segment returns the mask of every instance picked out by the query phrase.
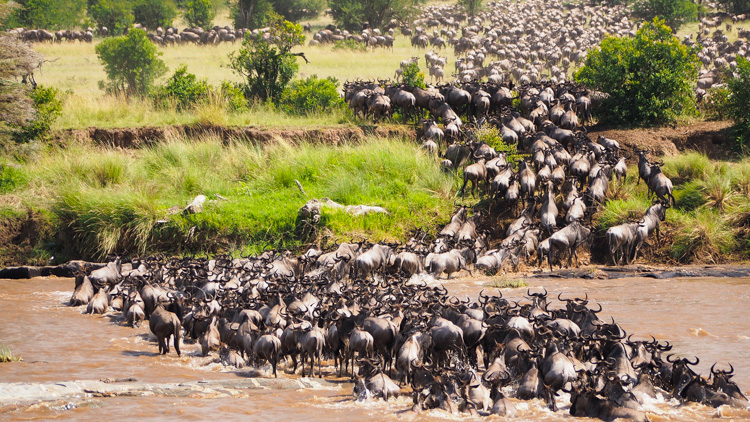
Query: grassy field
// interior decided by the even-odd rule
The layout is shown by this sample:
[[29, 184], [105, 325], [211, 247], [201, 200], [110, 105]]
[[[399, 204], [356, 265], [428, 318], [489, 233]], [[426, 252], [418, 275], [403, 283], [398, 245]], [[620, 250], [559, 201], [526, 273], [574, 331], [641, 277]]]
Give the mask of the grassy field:
[[[158, 109], [148, 100], [126, 99], [106, 94], [98, 86], [98, 82], [105, 79], [103, 68], [95, 53], [96, 40], [90, 44], [81, 43], [39, 44], [34, 47], [47, 59], [36, 78], [38, 83], [58, 88], [65, 93], [65, 102], [62, 116], [55, 122], [54, 129], [94, 127], [133, 127], [151, 125], [160, 126], [174, 124], [202, 123], [275, 127], [302, 127], [339, 124], [347, 119], [343, 113], [305, 118], [290, 117], [261, 106], [252, 107], [249, 111], [238, 113], [229, 113], [217, 104], [198, 107], [194, 110], [179, 112], [169, 109]], [[397, 34], [394, 50], [375, 49], [366, 51], [333, 50], [331, 46], [300, 46], [295, 51], [304, 52], [310, 63], [306, 64], [300, 57], [298, 78], [314, 75], [321, 77], [336, 77], [342, 86], [345, 81], [386, 79], [392, 77], [403, 59], [414, 56], [420, 57], [423, 68], [425, 50], [412, 48], [408, 39]], [[225, 80], [235, 82], [241, 81], [228, 67], [230, 54], [240, 47], [240, 42], [233, 44], [221, 44], [214, 46], [182, 45], [158, 48], [170, 70], [167, 76], [183, 64], [187, 66], [188, 71], [216, 86]], [[454, 58], [452, 50], [443, 50], [440, 54], [447, 56], [449, 61], [446, 70], [451, 71]]]
[[[41, 151], [25, 162], [3, 163], [0, 190], [0, 211], [7, 217], [25, 218], [31, 212], [54, 226], [52, 238], [43, 239], [32, 256], [42, 261], [54, 255], [60, 260], [76, 257], [100, 259], [112, 252], [134, 255], [146, 253], [249, 253], [267, 247], [296, 249], [303, 243], [296, 225], [297, 210], [309, 199], [326, 197], [345, 205], [375, 205], [385, 207], [390, 213], [355, 217], [342, 212], [324, 211], [319, 240], [323, 242], [365, 237], [371, 240], [404, 240], [412, 228], [423, 227], [432, 231], [450, 217], [456, 181], [441, 171], [434, 159], [423, 155], [414, 143], [403, 140], [370, 138], [360, 143], [333, 147], [305, 144], [294, 145], [282, 142], [262, 147], [244, 142], [223, 142], [216, 138], [201, 139], [175, 139], [138, 151], [125, 151], [74, 143]], [[209, 197], [203, 212], [193, 215], [171, 214], [170, 207], [180, 211], [199, 193]], [[302, 196], [294, 180], [300, 181], [309, 197]]]

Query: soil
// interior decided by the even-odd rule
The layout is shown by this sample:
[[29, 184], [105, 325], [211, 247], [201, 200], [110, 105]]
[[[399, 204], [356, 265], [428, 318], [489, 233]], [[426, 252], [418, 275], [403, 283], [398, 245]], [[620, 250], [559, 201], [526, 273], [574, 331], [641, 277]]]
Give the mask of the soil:
[[225, 141], [236, 139], [244, 139], [262, 144], [280, 141], [295, 143], [300, 142], [308, 142], [332, 145], [359, 141], [370, 135], [378, 137], [400, 137], [415, 138], [415, 131], [409, 127], [397, 126], [351, 126], [324, 128], [300, 129], [268, 129], [250, 126], [249, 127], [212, 126], [202, 125], [178, 125], [174, 126], [127, 128], [96, 128], [63, 130], [56, 133], [54, 139], [58, 142], [63, 142], [67, 139], [73, 139], [121, 148], [138, 148], [168, 139], [182, 136], [189, 137], [214, 136], [218, 137]]
[[[246, 139], [254, 142], [265, 143], [281, 140], [289, 142], [311, 142], [332, 145], [360, 140], [369, 135], [384, 137], [403, 137], [414, 138], [417, 132], [411, 127], [393, 125], [383, 126], [352, 126], [306, 129], [271, 129], [253, 126], [243, 127], [195, 125], [176, 125], [160, 127], [71, 129], [59, 131], [55, 134], [55, 139], [60, 142], [70, 138], [123, 148], [137, 148], [177, 136], [195, 137], [200, 136], [217, 136], [224, 140], [237, 139]], [[621, 129], [613, 129], [593, 127], [589, 131], [589, 136], [593, 139], [600, 135], [617, 140], [623, 147], [649, 149], [657, 156], [671, 156], [687, 150], [703, 152], [712, 159], [728, 159], [734, 157], [733, 142], [730, 132], [731, 121], [700, 121], [672, 127]]]
[[733, 142], [730, 131], [733, 122], [725, 121], [701, 121], [683, 125], [652, 128], [622, 129], [599, 129], [595, 127], [589, 130], [589, 138], [594, 139], [600, 135], [617, 140], [622, 147], [626, 147], [630, 150], [635, 147], [642, 149], [650, 149], [653, 154], [661, 156], [672, 156], [687, 150], [702, 152], [712, 159], [721, 160], [729, 159], [734, 157]]

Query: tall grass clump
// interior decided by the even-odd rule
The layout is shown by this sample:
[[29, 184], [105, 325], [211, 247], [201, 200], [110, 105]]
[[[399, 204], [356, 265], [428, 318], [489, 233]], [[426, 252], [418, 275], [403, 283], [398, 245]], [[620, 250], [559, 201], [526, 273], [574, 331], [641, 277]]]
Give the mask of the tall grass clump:
[[673, 239], [670, 246], [670, 252], [673, 258], [679, 262], [686, 263], [695, 261], [717, 263], [724, 262], [732, 256], [738, 244], [732, 228], [725, 217], [715, 210], [703, 208], [686, 214], [676, 213], [671, 213], [672, 220], [666, 224], [674, 230]]
[[119, 189], [101, 189], [82, 187], [78, 189], [72, 189], [65, 192], [60, 196], [53, 209], [65, 229], [65, 234], [73, 243], [75, 247], [73, 252], [80, 256], [87, 257], [102, 258], [111, 253], [118, 253], [131, 255], [145, 253], [149, 246], [153, 229], [158, 216], [158, 198], [128, 187]]
[[21, 356], [14, 355], [11, 351], [7, 346], [0, 346], [0, 363], [17, 362], [23, 360]]
[[619, 199], [608, 201], [597, 216], [596, 223], [597, 228], [601, 231], [605, 231], [609, 228], [627, 222], [640, 220], [644, 213], [651, 204], [647, 199], [641, 196], [635, 196], [628, 199]]
[[706, 155], [699, 152], [691, 152], [693, 151], [682, 154], [666, 159], [662, 170], [666, 176], [670, 178], [674, 184], [682, 184], [695, 179], [701, 179], [713, 172], [714, 166], [710, 159]]

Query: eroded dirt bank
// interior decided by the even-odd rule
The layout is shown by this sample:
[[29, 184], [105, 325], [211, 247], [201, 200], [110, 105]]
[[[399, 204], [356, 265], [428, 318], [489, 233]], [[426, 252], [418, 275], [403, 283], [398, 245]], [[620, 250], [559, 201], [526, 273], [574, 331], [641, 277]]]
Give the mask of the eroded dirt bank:
[[243, 139], [261, 144], [280, 141], [293, 143], [300, 142], [308, 142], [329, 145], [334, 145], [361, 140], [370, 135], [380, 137], [401, 137], [416, 138], [416, 132], [411, 128], [404, 126], [349, 126], [303, 129], [269, 129], [250, 126], [246, 127], [199, 125], [177, 125], [173, 126], [126, 128], [103, 128], [73, 129], [58, 131], [55, 135], [55, 139], [59, 142], [70, 138], [86, 142], [88, 141], [103, 145], [124, 148], [137, 148], [173, 138], [180, 137], [194, 138], [199, 137], [214, 136], [224, 140]]

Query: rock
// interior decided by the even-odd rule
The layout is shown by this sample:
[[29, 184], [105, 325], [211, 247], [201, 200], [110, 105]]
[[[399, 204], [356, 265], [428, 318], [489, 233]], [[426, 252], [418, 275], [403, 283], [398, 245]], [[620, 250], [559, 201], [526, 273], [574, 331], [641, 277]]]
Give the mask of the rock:
[[35, 277], [39, 277], [42, 275], [40, 267], [23, 266], [21, 267], [8, 267], [0, 270], [0, 279], [29, 279]]
[[183, 211], [184, 214], [195, 214], [199, 213], [203, 211], [203, 205], [206, 200], [206, 196], [201, 194], [195, 197], [194, 199]]

